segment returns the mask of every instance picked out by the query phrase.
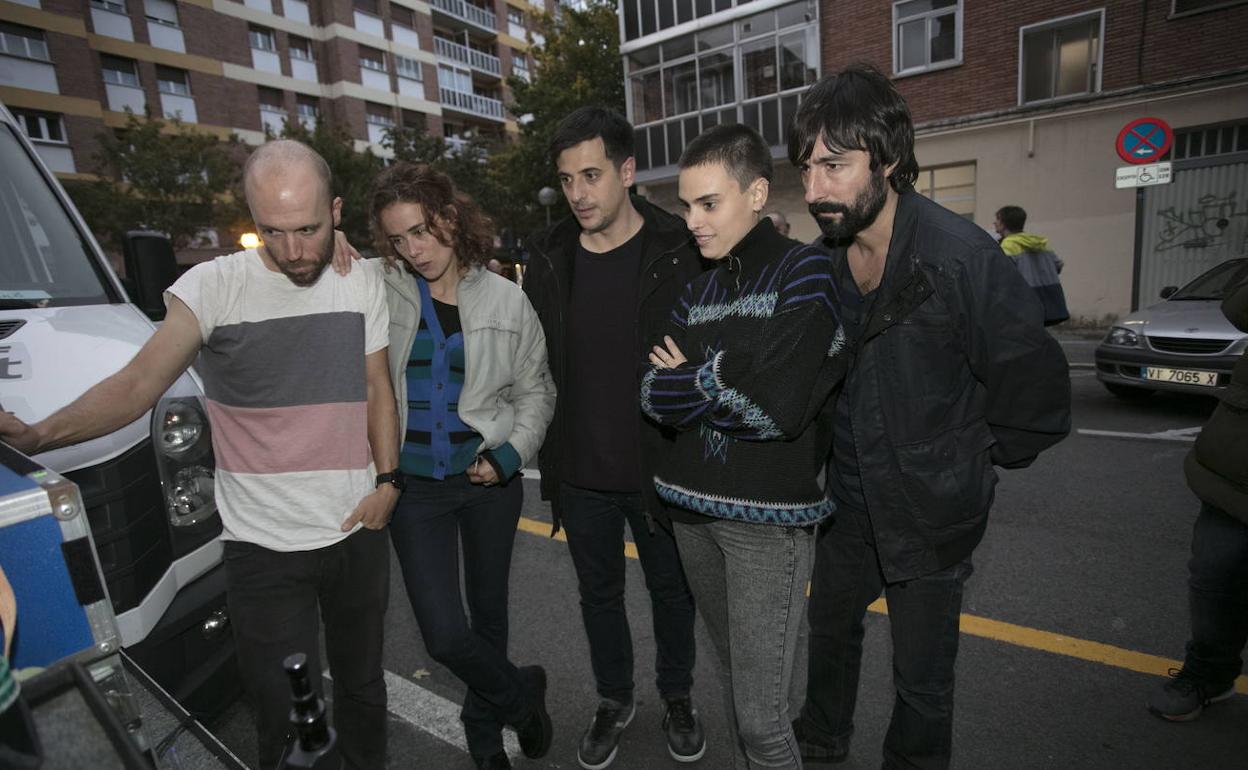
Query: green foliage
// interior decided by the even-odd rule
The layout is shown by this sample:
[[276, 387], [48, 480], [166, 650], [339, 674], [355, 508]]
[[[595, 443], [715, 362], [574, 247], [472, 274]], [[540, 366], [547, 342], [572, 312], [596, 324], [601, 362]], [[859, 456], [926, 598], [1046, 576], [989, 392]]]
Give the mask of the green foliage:
[[281, 137], [301, 141], [320, 154], [328, 164], [333, 178], [334, 194], [343, 199], [341, 227], [350, 243], [360, 250], [372, 246], [368, 218], [368, 198], [372, 181], [383, 167], [383, 160], [368, 150], [358, 153], [349, 132], [319, 120], [314, 130], [309, 130], [300, 123], [287, 121]]
[[176, 249], [186, 247], [198, 231], [207, 227], [232, 227], [245, 212], [238, 194], [240, 181], [239, 144], [235, 138], [224, 142], [211, 134], [199, 132], [176, 121], [130, 116], [124, 129], [99, 134], [99, 148], [95, 156], [101, 171], [98, 180], [67, 180], [65, 187], [95, 234], [107, 248], [119, 249], [126, 230], [147, 229], [168, 233]]

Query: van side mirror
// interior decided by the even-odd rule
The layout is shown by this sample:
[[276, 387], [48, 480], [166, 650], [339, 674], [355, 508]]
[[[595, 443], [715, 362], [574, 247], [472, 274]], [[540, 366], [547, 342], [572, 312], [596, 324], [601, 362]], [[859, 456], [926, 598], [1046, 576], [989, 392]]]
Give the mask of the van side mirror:
[[163, 233], [148, 231], [127, 231], [123, 241], [124, 264], [127, 276], [126, 287], [131, 293], [131, 299], [141, 311], [154, 321], [162, 320], [167, 312], [163, 300], [163, 292], [177, 279], [178, 273], [176, 260], [171, 242]]
[[1160, 297], [1163, 299], [1167, 299], [1178, 291], [1178, 287], [1174, 286], [1165, 286], [1160, 292]]

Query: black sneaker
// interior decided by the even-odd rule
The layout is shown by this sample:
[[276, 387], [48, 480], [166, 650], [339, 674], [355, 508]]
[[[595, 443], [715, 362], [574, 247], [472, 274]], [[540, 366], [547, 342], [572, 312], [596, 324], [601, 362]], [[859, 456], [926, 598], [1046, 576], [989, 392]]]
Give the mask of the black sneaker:
[[631, 722], [635, 714], [635, 702], [622, 703], [605, 697], [600, 702], [590, 726], [583, 736], [578, 749], [577, 759], [580, 766], [586, 770], [601, 770], [611, 765], [617, 755], [619, 739], [623, 731]]
[[511, 770], [512, 766], [506, 752], [499, 752], [486, 757], [473, 757], [475, 763], [478, 770]]
[[545, 702], [547, 683], [546, 673], [541, 666], [525, 666], [518, 669], [520, 677], [529, 687], [534, 696], [533, 708], [529, 715], [514, 725], [521, 750], [526, 757], [536, 759], [545, 756], [551, 745], [553, 737], [553, 727]]
[[848, 757], [852, 730], [845, 735], [836, 737], [830, 742], [819, 741], [807, 733], [803, 726], [802, 720], [798, 718], [792, 722], [792, 727], [799, 749], [801, 757], [804, 763], [837, 763], [844, 762]]
[[693, 706], [690, 696], [665, 698], [666, 710], [661, 724], [666, 733], [670, 756], [678, 762], [691, 763], [701, 759], [705, 753], [706, 745], [704, 734], [697, 711]]
[[1147, 701], [1147, 709], [1156, 716], [1171, 721], [1181, 722], [1194, 720], [1200, 716], [1204, 708], [1210, 704], [1230, 699], [1234, 694], [1234, 682], [1226, 686], [1214, 685], [1200, 680], [1183, 670], [1172, 669], [1168, 672], [1172, 679], [1155, 689]]

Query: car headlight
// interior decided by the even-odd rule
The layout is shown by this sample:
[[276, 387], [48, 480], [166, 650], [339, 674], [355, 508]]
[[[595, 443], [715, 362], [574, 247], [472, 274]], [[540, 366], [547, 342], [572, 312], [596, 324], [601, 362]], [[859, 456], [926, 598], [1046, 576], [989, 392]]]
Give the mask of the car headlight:
[[1138, 347], [1139, 342], [1137, 333], [1124, 327], [1114, 326], [1109, 332], [1105, 340], [1106, 344], [1111, 345], [1129, 347]]
[[153, 433], [157, 450], [156, 455], [168, 516], [174, 526], [192, 526], [217, 514], [214, 486], [215, 459], [212, 451], [210, 425], [199, 398], [192, 396], [167, 396], [160, 401], [153, 413]]

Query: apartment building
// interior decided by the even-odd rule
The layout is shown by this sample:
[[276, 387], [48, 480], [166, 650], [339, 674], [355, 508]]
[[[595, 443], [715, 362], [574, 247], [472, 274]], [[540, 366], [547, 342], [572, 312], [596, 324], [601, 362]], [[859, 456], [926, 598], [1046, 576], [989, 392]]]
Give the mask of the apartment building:
[[254, 145], [292, 120], [311, 126], [321, 118], [346, 128], [359, 146], [381, 154], [386, 129], [396, 126], [420, 128], [456, 144], [472, 133], [502, 135], [517, 128], [504, 106], [509, 98], [505, 80], [511, 74], [527, 77], [532, 20], [547, 0], [270, 0], [0, 0], [0, 98], [20, 119], [47, 163], [60, 175], [91, 173], [96, 138], [102, 130], [124, 126], [128, 112], [173, 117], [223, 137], [235, 134]]

